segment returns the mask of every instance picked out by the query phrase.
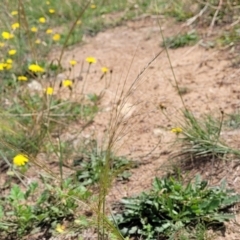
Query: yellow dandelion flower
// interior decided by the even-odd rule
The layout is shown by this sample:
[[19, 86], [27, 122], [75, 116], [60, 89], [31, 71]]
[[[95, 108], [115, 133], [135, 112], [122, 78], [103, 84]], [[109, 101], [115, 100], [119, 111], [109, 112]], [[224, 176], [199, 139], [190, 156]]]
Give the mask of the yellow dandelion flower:
[[15, 55], [17, 51], [14, 49], [12, 49], [8, 51], [8, 54], [11, 55]]
[[5, 43], [1, 42], [0, 41], [0, 46], [1, 48], [5, 46]]
[[92, 9], [96, 9], [96, 5], [95, 4], [91, 4], [90, 7]]
[[2, 31], [2, 38], [6, 40], [11, 39], [15, 36], [14, 35], [8, 32], [4, 31], [3, 33]]
[[0, 65], [0, 71], [3, 71], [4, 69], [4, 65], [6, 64], [1, 62]]
[[9, 58], [9, 59], [6, 60], [6, 63], [11, 64], [13, 63], [13, 60]]
[[64, 233], [65, 229], [65, 226], [60, 224], [57, 224], [56, 229], [55, 230], [59, 233]]
[[82, 23], [81, 20], [78, 20], [76, 24], [79, 25]]
[[171, 131], [173, 133], [174, 133], [178, 134], [183, 132], [182, 128], [178, 127], [174, 127], [176, 128], [172, 128]]
[[54, 31], [51, 29], [47, 29], [46, 32], [46, 34], [50, 34]]
[[71, 60], [69, 61], [70, 65], [72, 65], [73, 66], [77, 64], [77, 61], [75, 60]]
[[33, 72], [36, 73], [40, 73], [44, 72], [44, 69], [38, 65], [36, 64], [33, 64], [29, 65], [28, 69]]
[[45, 4], [50, 5], [50, 2], [48, 1], [45, 2], [47, 3]]
[[46, 94], [48, 95], [52, 95], [54, 91], [52, 87], [49, 87], [45, 89]]
[[29, 160], [27, 156], [23, 154], [20, 154], [16, 155], [13, 159], [13, 164], [16, 166], [24, 166]]
[[68, 80], [64, 80], [63, 82], [63, 86], [66, 87], [72, 87], [73, 83], [72, 81], [67, 79]]
[[54, 34], [52, 38], [54, 41], [59, 41], [61, 37], [60, 34]]
[[39, 18], [39, 20], [40, 23], [45, 23], [46, 21], [47, 20], [43, 17]]
[[33, 32], [37, 32], [39, 30], [35, 27], [32, 27], [31, 30]]
[[18, 14], [18, 11], [12, 11], [11, 14], [13, 16]]
[[20, 81], [27, 81], [29, 79], [25, 76], [21, 75], [20, 77], [19, 75], [17, 79]]
[[11, 63], [7, 63], [7, 62], [3, 64], [4, 69], [8, 70], [12, 69], [12, 64]]
[[40, 39], [36, 39], [35, 43], [38, 44], [42, 43], [41, 42], [41, 40]]
[[106, 67], [102, 67], [101, 70], [104, 74], [108, 72], [110, 70]]
[[88, 57], [87, 56], [86, 61], [90, 64], [96, 63], [96, 58], [92, 57]]
[[14, 22], [11, 26], [12, 29], [14, 30], [20, 27], [20, 25], [17, 21], [15, 24]]
[[49, 9], [49, 13], [53, 14], [54, 12], [55, 14], [55, 10], [53, 9]]

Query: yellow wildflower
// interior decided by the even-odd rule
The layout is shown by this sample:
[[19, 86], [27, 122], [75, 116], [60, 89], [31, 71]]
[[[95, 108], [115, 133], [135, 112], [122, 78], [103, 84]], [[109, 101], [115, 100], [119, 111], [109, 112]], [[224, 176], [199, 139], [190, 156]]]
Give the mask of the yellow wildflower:
[[17, 79], [20, 81], [27, 81], [28, 80], [26, 76], [21, 75], [20, 77], [19, 75]]
[[3, 71], [4, 69], [4, 65], [6, 64], [1, 62], [0, 65], [0, 71]]
[[14, 22], [11, 26], [13, 30], [14, 30], [20, 27], [20, 25], [17, 21], [15, 24]]
[[29, 160], [27, 156], [23, 154], [20, 154], [16, 155], [13, 159], [13, 164], [16, 166], [24, 166]]
[[13, 60], [9, 58], [9, 59], [6, 60], [6, 63], [11, 64], [13, 63]]
[[40, 23], [45, 23], [46, 21], [47, 20], [43, 17], [39, 18], [39, 20]]
[[53, 9], [49, 9], [49, 13], [53, 14], [54, 12], [55, 14], [55, 10]]
[[97, 8], [96, 7], [96, 5], [95, 4], [91, 4], [90, 8], [93, 9]]
[[102, 67], [101, 70], [104, 74], [108, 72], [110, 70], [106, 67]]
[[3, 33], [2, 31], [2, 38], [8, 40], [8, 39], [12, 39], [14, 36], [14, 35], [8, 32], [4, 31]]
[[77, 64], [77, 61], [75, 60], [71, 60], [69, 61], [70, 65], [72, 65], [73, 66]]
[[44, 72], [44, 69], [38, 65], [36, 64], [31, 64], [28, 68], [29, 70], [35, 73]]
[[11, 69], [12, 68], [12, 64], [7, 62], [3, 63], [5, 62], [1, 62], [0, 65], [0, 71], [7, 70]]
[[11, 55], [15, 55], [17, 51], [14, 49], [12, 49], [8, 51], [8, 54]]
[[59, 35], [61, 34], [54, 34], [52, 38], [54, 41], [59, 41], [61, 36]]
[[38, 44], [42, 43], [41, 42], [41, 40], [40, 39], [36, 39], [35, 43]]
[[45, 91], [47, 95], [52, 95], [54, 90], [53, 89], [52, 87], [48, 87]]
[[67, 79], [68, 80], [64, 80], [63, 82], [63, 86], [66, 87], [72, 87], [73, 83], [72, 81]]
[[13, 16], [18, 14], [18, 11], [12, 11], [11, 14]]
[[0, 42], [0, 47], [4, 47], [6, 45], [2, 42]]
[[176, 133], [177, 134], [182, 133], [183, 129], [182, 131], [182, 128], [178, 127], [174, 127], [176, 128], [172, 128], [171, 131], [172, 133]]
[[48, 34], [50, 34], [54, 31], [51, 29], [47, 29], [46, 32]]
[[92, 57], [87, 57], [86, 60], [89, 64], [96, 63], [96, 58]]
[[12, 68], [12, 64], [10, 63], [6, 63], [8, 62], [4, 63], [3, 64], [4, 69], [9, 70]]
[[39, 30], [35, 27], [32, 27], [31, 30], [33, 32], [37, 32]]
[[50, 2], [48, 1], [45, 2], [47, 3], [45, 4], [50, 5]]
[[77, 25], [80, 25], [82, 23], [81, 20], [78, 20], [77, 23]]
[[65, 226], [60, 224], [57, 224], [57, 225], [55, 230], [59, 233], [63, 233], [65, 230]]

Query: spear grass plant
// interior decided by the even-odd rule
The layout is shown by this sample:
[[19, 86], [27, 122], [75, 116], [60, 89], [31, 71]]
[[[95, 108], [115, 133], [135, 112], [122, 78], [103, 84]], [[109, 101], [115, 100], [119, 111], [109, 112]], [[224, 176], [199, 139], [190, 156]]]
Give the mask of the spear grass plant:
[[181, 143], [182, 147], [178, 156], [180, 155], [187, 159], [196, 159], [200, 158], [217, 159], [225, 157], [228, 154], [233, 154], [240, 157], [240, 151], [231, 147], [224, 143], [224, 141], [220, 139], [222, 127], [224, 119], [223, 113], [221, 113], [221, 117], [220, 121], [218, 121], [212, 117], [213, 116], [208, 115], [199, 119], [195, 117], [193, 113], [186, 109], [183, 113], [184, 119], [184, 123], [182, 127], [182, 131], [179, 135], [177, 140]]

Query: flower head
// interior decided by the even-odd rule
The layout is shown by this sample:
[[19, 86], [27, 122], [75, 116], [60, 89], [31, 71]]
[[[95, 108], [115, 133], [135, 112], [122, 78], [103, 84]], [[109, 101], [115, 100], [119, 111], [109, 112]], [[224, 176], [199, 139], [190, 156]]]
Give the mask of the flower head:
[[49, 13], [53, 14], [54, 12], [55, 14], [55, 10], [53, 9], [49, 9]]
[[8, 32], [4, 31], [3, 33], [2, 31], [2, 38], [6, 40], [11, 39], [15, 36], [14, 35]]
[[3, 63], [5, 62], [1, 62], [0, 65], [0, 71], [7, 70], [11, 69], [12, 67], [12, 62], [11, 64], [8, 60], [7, 62]]
[[51, 87], [47, 87], [45, 90], [46, 94], [48, 95], [52, 95], [54, 91], [55, 90]]
[[44, 69], [38, 65], [36, 64], [33, 64], [29, 65], [28, 69], [33, 72], [35, 73], [39, 73], [42, 72], [40, 73], [44, 72]]
[[60, 224], [57, 224], [57, 225], [55, 230], [59, 233], [63, 233], [65, 230], [65, 226]]
[[54, 41], [59, 41], [61, 37], [60, 34], [54, 34], [52, 38]]
[[11, 64], [13, 63], [13, 60], [9, 58], [6, 60], [6, 63]]
[[106, 67], [102, 67], [101, 70], [104, 74], [108, 72], [110, 70]]
[[20, 25], [17, 21], [15, 24], [14, 22], [11, 26], [13, 30], [14, 30], [20, 27]]
[[91, 4], [90, 7], [91, 9], [95, 9], [96, 7], [96, 5], [95, 4]]
[[28, 80], [26, 76], [20, 75], [22, 76], [18, 76], [17, 80], [18, 78], [18, 81], [27, 81]]
[[46, 21], [47, 20], [43, 17], [39, 18], [39, 20], [40, 23], [45, 23]]
[[18, 11], [12, 11], [11, 14], [13, 16], [18, 14]]
[[27, 156], [23, 154], [17, 154], [13, 159], [13, 164], [16, 166], [24, 166], [29, 160]]
[[31, 30], [33, 32], [37, 32], [39, 30], [35, 27], [32, 27]]
[[8, 54], [11, 55], [15, 55], [17, 51], [14, 49], [12, 49], [8, 51]]
[[172, 128], [171, 131], [173, 133], [174, 133], [178, 134], [183, 132], [182, 128], [178, 127], [174, 127], [176, 128]]
[[66, 87], [72, 87], [73, 83], [72, 81], [67, 79], [68, 80], [64, 80], [63, 82], [63, 86]]
[[48, 34], [50, 34], [54, 31], [51, 29], [47, 29], [46, 32]]
[[41, 40], [40, 39], [36, 39], [35, 43], [38, 44], [42, 43], [41, 42]]
[[78, 20], [77, 23], [77, 25], [80, 25], [82, 23], [81, 20]]
[[73, 66], [77, 64], [77, 61], [75, 60], [70, 60], [69, 62], [71, 66]]
[[0, 71], [3, 71], [4, 69], [4, 67], [5, 63], [1, 62], [0, 63]]
[[5, 43], [1, 42], [0, 43], [0, 47], [4, 47], [5, 45]]
[[91, 57], [87, 57], [86, 60], [89, 64], [97, 63], [96, 62], [96, 58], [89, 56]]

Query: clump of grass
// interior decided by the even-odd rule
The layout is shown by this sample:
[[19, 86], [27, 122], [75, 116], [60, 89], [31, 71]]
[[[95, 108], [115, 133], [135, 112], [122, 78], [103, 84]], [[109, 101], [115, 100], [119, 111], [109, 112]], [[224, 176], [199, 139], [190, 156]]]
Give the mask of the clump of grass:
[[216, 157], [217, 158], [225, 156], [227, 154], [234, 154], [240, 157], [240, 152], [237, 150], [232, 148], [226, 144], [220, 139], [220, 135], [222, 128], [223, 120], [223, 116], [220, 121], [215, 120], [212, 116], [207, 116], [201, 119], [197, 119], [188, 109], [183, 112], [184, 120], [184, 125], [180, 128], [182, 130], [178, 132], [178, 140], [181, 144], [182, 148], [179, 155], [183, 155], [184, 157], [189, 159], [206, 158], [212, 159]]
[[240, 38], [240, 29], [235, 27], [236, 28], [233, 28], [226, 32], [223, 32], [221, 36], [217, 39], [217, 43], [218, 41], [221, 45], [226, 46], [226, 45], [230, 46], [235, 45], [233, 44], [239, 42]]
[[180, 34], [172, 37], [166, 38], [164, 43], [162, 43], [162, 46], [165, 46], [169, 48], [177, 48], [191, 45], [197, 42], [198, 38], [198, 35], [194, 32], [190, 32], [188, 33]]
[[193, 6], [195, 4], [190, 0], [181, 0], [183, 1], [178, 0], [175, 0], [171, 1], [160, 1], [159, 4], [159, 9], [161, 13], [166, 15], [169, 16], [174, 17], [177, 21], [182, 22], [192, 17], [197, 13], [198, 7], [197, 8]]
[[240, 128], [240, 114], [239, 112], [235, 112], [235, 113], [227, 115], [227, 118], [224, 123], [225, 123], [226, 126], [231, 128], [236, 129]]

